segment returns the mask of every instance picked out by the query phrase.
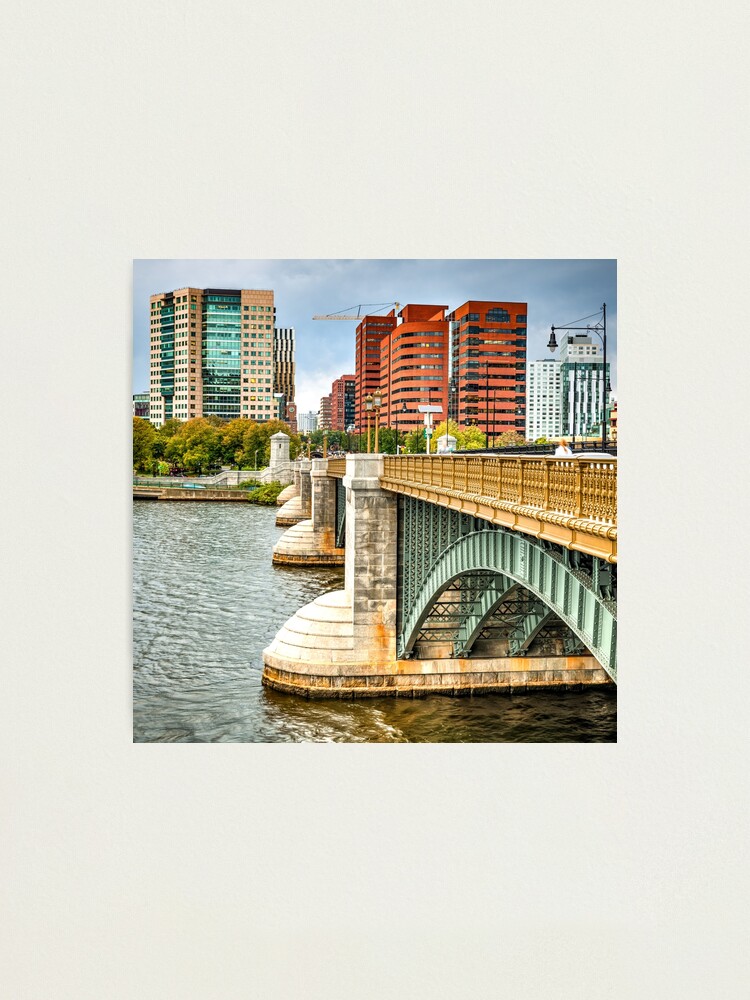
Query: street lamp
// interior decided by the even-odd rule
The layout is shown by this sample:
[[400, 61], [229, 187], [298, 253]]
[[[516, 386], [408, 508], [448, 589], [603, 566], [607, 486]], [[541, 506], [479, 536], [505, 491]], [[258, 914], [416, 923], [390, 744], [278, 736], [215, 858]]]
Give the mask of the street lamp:
[[375, 391], [373, 399], [375, 428], [375, 453], [379, 453], [379, 427], [380, 409], [382, 405], [382, 394], [380, 389]]
[[602, 343], [603, 349], [602, 380], [602, 450], [606, 450], [607, 438], [607, 400], [608, 394], [611, 390], [611, 386], [607, 377], [606, 360], [606, 302], [601, 306], [602, 319], [593, 325], [581, 326], [568, 325], [556, 327], [552, 325], [550, 339], [547, 346], [552, 353], [557, 349], [557, 343], [555, 337], [555, 329], [562, 330], [579, 330], [597, 334]]
[[[400, 452], [399, 436], [398, 423], [398, 415], [399, 411], [397, 407], [394, 411], [395, 415], [396, 425], [396, 454], [398, 455]], [[401, 407], [401, 413], [406, 416], [407, 410], [407, 406], [404, 400]]]
[[365, 398], [366, 413], [367, 421], [367, 453], [370, 454], [370, 417], [373, 406], [374, 398], [372, 394], [368, 394]]

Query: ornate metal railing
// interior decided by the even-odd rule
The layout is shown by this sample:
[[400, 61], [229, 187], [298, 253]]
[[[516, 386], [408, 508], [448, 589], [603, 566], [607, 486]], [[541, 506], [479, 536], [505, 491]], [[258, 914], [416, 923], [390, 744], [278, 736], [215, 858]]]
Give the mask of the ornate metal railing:
[[327, 470], [329, 476], [336, 478], [344, 478], [346, 467], [346, 458], [329, 458]]
[[494, 500], [551, 513], [558, 513], [614, 526], [617, 522], [617, 459], [605, 457], [585, 458], [558, 458], [546, 456], [446, 456], [407, 455], [403, 456], [384, 456], [384, 479], [414, 486], [420, 485], [480, 499]]

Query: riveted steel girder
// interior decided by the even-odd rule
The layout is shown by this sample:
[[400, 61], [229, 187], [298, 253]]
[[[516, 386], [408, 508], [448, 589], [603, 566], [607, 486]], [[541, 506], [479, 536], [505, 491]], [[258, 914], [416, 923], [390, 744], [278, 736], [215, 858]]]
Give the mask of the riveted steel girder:
[[469, 656], [475, 641], [481, 632], [487, 620], [500, 605], [507, 600], [511, 593], [517, 588], [518, 584], [499, 573], [496, 577], [496, 586], [485, 590], [470, 613], [462, 621], [453, 644], [454, 657]]
[[515, 634], [510, 637], [509, 648], [510, 655], [518, 656], [525, 652], [539, 633], [554, 617], [554, 613], [541, 602], [537, 602], [531, 613], [524, 618], [520, 628]]

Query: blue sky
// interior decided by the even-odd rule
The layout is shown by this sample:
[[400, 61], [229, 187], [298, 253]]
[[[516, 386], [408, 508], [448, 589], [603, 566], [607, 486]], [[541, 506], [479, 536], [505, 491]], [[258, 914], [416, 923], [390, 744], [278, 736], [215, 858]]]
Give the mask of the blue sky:
[[469, 299], [524, 301], [528, 303], [528, 360], [551, 356], [546, 346], [551, 326], [570, 324], [607, 304], [607, 347], [613, 390], [617, 395], [617, 313], [615, 260], [311, 260], [179, 260], [134, 260], [133, 330], [134, 336], [133, 392], [147, 391], [149, 376], [149, 295], [185, 286], [274, 289], [278, 326], [293, 326], [296, 330], [297, 354], [296, 400], [300, 411], [317, 410], [321, 396], [330, 392], [331, 382], [340, 375], [354, 371], [355, 321], [312, 321], [313, 314], [335, 312], [360, 303], [401, 302], [444, 304], [453, 309]]

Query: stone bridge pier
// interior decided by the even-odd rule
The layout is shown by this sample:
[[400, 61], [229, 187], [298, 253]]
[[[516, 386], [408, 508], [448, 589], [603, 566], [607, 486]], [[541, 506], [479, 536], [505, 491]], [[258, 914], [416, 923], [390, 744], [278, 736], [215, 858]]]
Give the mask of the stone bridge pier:
[[[348, 456], [344, 484], [346, 491], [345, 589], [325, 594], [301, 609], [285, 624], [263, 654], [264, 664], [263, 682], [275, 688], [310, 696], [349, 696], [385, 693], [386, 676], [393, 674], [396, 660], [397, 502], [395, 495], [381, 489], [382, 457], [374, 455]], [[320, 490], [321, 506], [335, 523], [335, 483], [319, 468], [314, 479]], [[327, 460], [317, 460], [323, 466]]]
[[300, 473], [299, 466], [299, 459], [290, 465], [292, 478], [292, 482], [281, 491], [277, 499], [277, 506], [282, 507], [288, 501], [299, 496]]
[[306, 459], [301, 459], [295, 465], [293, 471], [293, 484], [296, 488], [296, 493], [281, 506], [276, 516], [276, 525], [286, 527], [296, 524], [311, 517], [311, 504], [310, 461]]
[[300, 477], [301, 491], [300, 500], [301, 504], [309, 484], [311, 516], [289, 527], [274, 547], [272, 561], [277, 564], [317, 566], [326, 565], [344, 565], [344, 549], [336, 548], [336, 480], [327, 476], [328, 459], [313, 459], [309, 473], [302, 471]]

